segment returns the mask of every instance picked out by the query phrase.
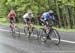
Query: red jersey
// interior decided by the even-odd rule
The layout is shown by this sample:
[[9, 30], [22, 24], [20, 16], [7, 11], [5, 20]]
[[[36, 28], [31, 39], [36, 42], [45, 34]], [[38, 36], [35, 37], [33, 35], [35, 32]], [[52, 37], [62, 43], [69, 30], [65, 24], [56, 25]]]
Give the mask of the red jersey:
[[16, 13], [9, 13], [8, 16], [8, 18], [14, 17], [15, 18], [16, 17]]

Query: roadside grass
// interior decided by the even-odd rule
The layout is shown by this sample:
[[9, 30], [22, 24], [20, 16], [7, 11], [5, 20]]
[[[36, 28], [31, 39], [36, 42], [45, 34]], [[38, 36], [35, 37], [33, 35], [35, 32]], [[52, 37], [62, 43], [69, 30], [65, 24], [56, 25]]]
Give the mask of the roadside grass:
[[[75, 32], [75, 29], [69, 29], [65, 28], [65, 30], [62, 26], [62, 28], [54, 27], [53, 28], [59, 31], [68, 32]], [[7, 20], [7, 18], [0, 18], [0, 25], [4, 25], [9, 26], [10, 24]], [[17, 23], [17, 26], [22, 27], [26, 26], [25, 25], [24, 23]], [[39, 28], [43, 28], [43, 26], [37, 25], [33, 25], [34, 27]]]
[[7, 18], [0, 18], [0, 23], [8, 23]]

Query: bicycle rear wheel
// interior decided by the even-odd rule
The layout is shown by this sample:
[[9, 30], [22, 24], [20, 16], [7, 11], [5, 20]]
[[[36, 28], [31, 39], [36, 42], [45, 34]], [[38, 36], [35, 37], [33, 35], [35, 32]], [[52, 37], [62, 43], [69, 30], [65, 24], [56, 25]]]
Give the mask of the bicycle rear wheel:
[[53, 29], [52, 30], [49, 36], [52, 41], [53, 42], [57, 45], [61, 44], [60, 43], [60, 36], [57, 30]]

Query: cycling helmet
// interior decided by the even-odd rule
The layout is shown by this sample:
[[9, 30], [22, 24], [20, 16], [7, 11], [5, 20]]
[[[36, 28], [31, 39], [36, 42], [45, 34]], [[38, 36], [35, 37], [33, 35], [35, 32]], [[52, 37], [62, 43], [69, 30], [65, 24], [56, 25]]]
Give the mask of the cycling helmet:
[[49, 10], [49, 13], [53, 13], [53, 11], [51, 10]]

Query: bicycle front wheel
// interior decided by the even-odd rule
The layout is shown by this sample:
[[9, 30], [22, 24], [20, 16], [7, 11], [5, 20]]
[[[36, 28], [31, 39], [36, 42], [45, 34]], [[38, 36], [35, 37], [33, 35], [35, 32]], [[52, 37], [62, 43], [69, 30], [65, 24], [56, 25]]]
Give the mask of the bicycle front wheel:
[[57, 45], [61, 44], [60, 43], [60, 36], [57, 30], [53, 29], [51, 32], [51, 34], [49, 35], [52, 41], [53, 42]]
[[13, 29], [10, 25], [10, 28], [11, 32], [10, 32], [13, 38], [14, 36], [15, 38], [15, 29]]
[[15, 33], [18, 33], [16, 34], [19, 38], [20, 36], [20, 28], [17, 26], [15, 26]]
[[15, 37], [15, 31], [16, 30], [12, 29], [11, 30], [12, 37]]

